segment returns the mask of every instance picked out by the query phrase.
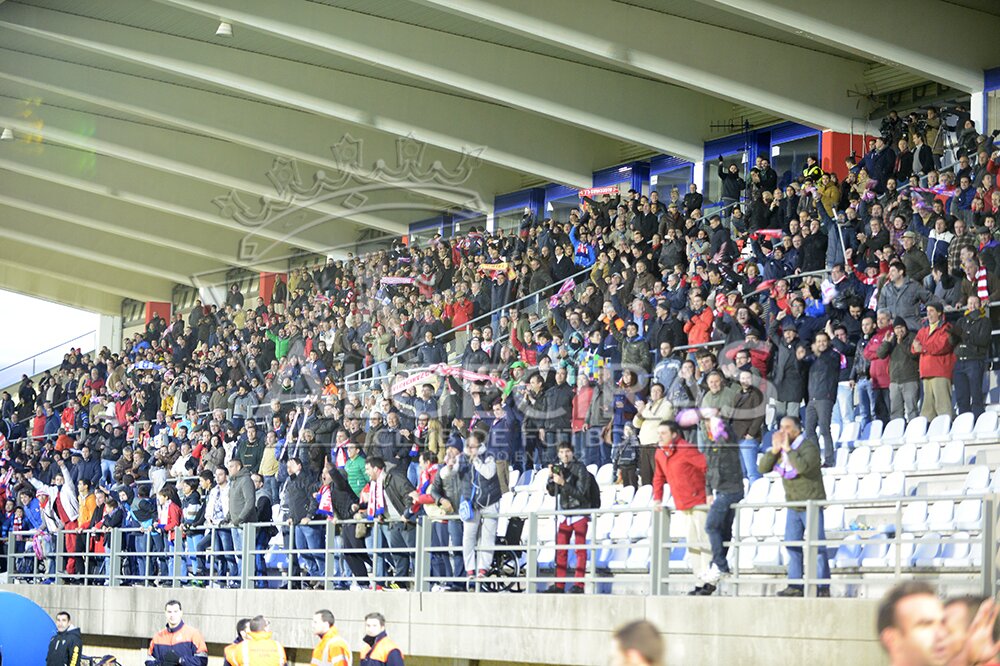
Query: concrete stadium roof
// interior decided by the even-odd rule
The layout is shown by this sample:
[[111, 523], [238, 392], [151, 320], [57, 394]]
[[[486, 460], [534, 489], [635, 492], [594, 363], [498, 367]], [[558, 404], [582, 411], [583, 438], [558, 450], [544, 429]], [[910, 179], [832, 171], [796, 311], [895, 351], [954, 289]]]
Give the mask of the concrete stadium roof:
[[[373, 236], [406, 234], [409, 223], [458, 209], [490, 214], [495, 195], [550, 181], [585, 188], [594, 171], [642, 155], [664, 153], [699, 161], [713, 122], [727, 122], [748, 108], [823, 129], [846, 131], [869, 111], [863, 98], [867, 69], [887, 65], [968, 93], [982, 87], [983, 70], [994, 65], [993, 37], [1000, 31], [1000, 8], [990, 0], [909, 0], [904, 13], [891, 3], [847, 0], [835, 4], [780, 0], [230, 0], [0, 0], [0, 126], [14, 131], [14, 140], [0, 142], [0, 287], [107, 313], [119, 313], [121, 299], [169, 301], [174, 285], [221, 281], [227, 269], [285, 270], [289, 255], [336, 252]], [[216, 36], [220, 20], [232, 25], [232, 37]], [[960, 40], [940, 41], [942, 24]]]

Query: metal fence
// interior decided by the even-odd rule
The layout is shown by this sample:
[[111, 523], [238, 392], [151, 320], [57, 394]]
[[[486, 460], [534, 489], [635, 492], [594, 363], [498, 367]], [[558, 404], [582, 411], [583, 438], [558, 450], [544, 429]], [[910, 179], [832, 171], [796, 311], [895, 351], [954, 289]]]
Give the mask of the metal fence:
[[[372, 522], [367, 520], [260, 523], [232, 526], [179, 527], [171, 534], [155, 528], [119, 528], [107, 530], [68, 530], [55, 533], [10, 532], [5, 542], [6, 580], [16, 583], [133, 586], [311, 589], [404, 588], [420, 591], [443, 590], [538, 593], [554, 583], [579, 584], [588, 593], [678, 594], [702, 583], [683, 560], [688, 545], [683, 536], [688, 516], [679, 511], [649, 506], [620, 505], [593, 510], [483, 513], [481, 521], [498, 520], [498, 539], [471, 552], [474, 558], [482, 552], [490, 563], [486, 574], [468, 577], [461, 541], [475, 523], [464, 523], [455, 516]], [[948, 580], [955, 587], [991, 596], [997, 592], [996, 496], [984, 496], [976, 529], [932, 530], [904, 526], [905, 507], [928, 498], [904, 497], [873, 500], [737, 503], [731, 541], [726, 542], [732, 574], [719, 583], [722, 595], [760, 594], [790, 583], [804, 584], [806, 597], [816, 595], [818, 586], [833, 585], [846, 596], [862, 595], [868, 586], [880, 589], [904, 575]], [[741, 521], [753, 510], [804, 511], [805, 527], [801, 540], [787, 540], [780, 534], [761, 541], [747, 534]], [[744, 561], [743, 550], [765, 544], [776, 554], [790, 547], [803, 549], [803, 579], [788, 582], [783, 563], [776, 560], [766, 566]], [[884, 553], [875, 562], [832, 568], [831, 578], [821, 578], [818, 569], [820, 548], [826, 547], [830, 561], [846, 543]], [[819, 512], [838, 507], [882, 524], [865, 530], [819, 532]], [[577, 517], [589, 519], [587, 543], [557, 544], [558, 521]], [[552, 568], [560, 551], [567, 551], [569, 578], [557, 578]], [[966, 559], [954, 563], [933, 555], [946, 547], [963, 549]], [[586, 573], [574, 578], [577, 553], [586, 553]], [[968, 496], [940, 497], [934, 501], [968, 501]], [[365, 575], [351, 575], [351, 556]]]

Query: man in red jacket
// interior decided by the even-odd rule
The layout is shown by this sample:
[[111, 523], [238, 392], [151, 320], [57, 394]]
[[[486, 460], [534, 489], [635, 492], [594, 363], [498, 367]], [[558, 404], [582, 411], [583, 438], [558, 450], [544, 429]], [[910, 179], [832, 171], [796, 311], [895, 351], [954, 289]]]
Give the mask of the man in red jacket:
[[921, 414], [929, 421], [942, 414], [952, 415], [952, 388], [951, 381], [956, 360], [951, 325], [944, 320], [943, 307], [939, 302], [927, 304], [927, 325], [920, 329], [911, 347], [912, 352], [920, 355], [919, 364], [920, 377], [922, 382], [924, 399]]
[[876, 331], [864, 348], [863, 353], [865, 359], [869, 361], [869, 376], [874, 397], [874, 410], [875, 418], [887, 423], [889, 419], [890, 410], [889, 373], [890, 357], [879, 358], [878, 350], [888, 333], [892, 332], [892, 318], [888, 310], [880, 310], [876, 316]]
[[[706, 493], [706, 479], [707, 463], [703, 454], [693, 445], [683, 439], [680, 426], [674, 421], [664, 421], [658, 428], [659, 441], [654, 460], [653, 489], [654, 505], [657, 511], [663, 510], [663, 483], [669, 484], [677, 511], [687, 522], [686, 543], [689, 563], [696, 577], [704, 582], [711, 564], [711, 548], [705, 528], [708, 512]], [[716, 589], [709, 582], [695, 588], [689, 595], [711, 595]]]

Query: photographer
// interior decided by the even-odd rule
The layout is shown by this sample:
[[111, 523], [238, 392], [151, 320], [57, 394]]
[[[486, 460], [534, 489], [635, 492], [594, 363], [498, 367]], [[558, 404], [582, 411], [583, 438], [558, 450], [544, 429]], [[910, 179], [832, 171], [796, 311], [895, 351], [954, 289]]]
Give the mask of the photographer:
[[[551, 475], [547, 485], [547, 492], [556, 498], [556, 511], [566, 511], [594, 508], [591, 496], [591, 488], [596, 485], [596, 481], [582, 463], [575, 460], [573, 447], [569, 442], [564, 441], [559, 444], [557, 453], [559, 462], [549, 467]], [[586, 538], [590, 517], [583, 515], [562, 516], [558, 516], [558, 527], [556, 541], [556, 545], [568, 545], [573, 537], [574, 543], [581, 546], [586, 543]], [[567, 574], [567, 563], [569, 551], [560, 549], [555, 552], [556, 578], [565, 578]], [[584, 547], [576, 550], [576, 578], [583, 578], [586, 571], [587, 551]], [[566, 593], [565, 583], [556, 583], [545, 590], [544, 593]], [[583, 583], [576, 583], [567, 591], [572, 594], [584, 593]]]

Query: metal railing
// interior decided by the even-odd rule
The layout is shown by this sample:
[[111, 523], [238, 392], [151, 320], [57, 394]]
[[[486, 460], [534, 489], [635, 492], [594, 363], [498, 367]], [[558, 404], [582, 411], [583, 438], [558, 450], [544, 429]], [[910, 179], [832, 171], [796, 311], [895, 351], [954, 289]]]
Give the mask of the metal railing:
[[79, 335], [70, 339], [52, 346], [0, 369], [0, 386], [16, 386], [21, 374], [33, 377], [40, 373], [58, 366], [61, 362], [63, 356], [70, 348], [91, 340], [82, 351], [84, 354], [91, 353], [96, 350], [96, 343], [97, 329]]
[[[498, 521], [500, 538], [463, 555], [462, 534], [470, 525], [453, 516], [372, 521], [361, 520], [260, 523], [231, 526], [179, 527], [170, 534], [154, 527], [101, 530], [68, 530], [42, 536], [38, 554], [32, 540], [36, 532], [11, 532], [4, 542], [7, 578], [10, 582], [123, 586], [133, 585], [291, 589], [406, 588], [418, 591], [438, 590], [539, 592], [553, 584], [578, 585], [592, 593], [684, 593], [702, 582], [680, 556], [689, 546], [680, 535], [689, 516], [669, 508], [658, 510], [650, 503], [643, 506], [618, 505], [595, 510], [482, 513], [481, 520]], [[905, 497], [865, 500], [825, 500], [734, 504], [733, 538], [725, 544], [732, 573], [719, 583], [722, 595], [754, 594], [773, 586], [802, 585], [806, 596], [815, 596], [818, 589], [833, 584], [850, 596], [865, 586], [883, 587], [904, 576], [948, 577], [953, 584], [992, 597], [997, 591], [996, 496], [940, 496], [935, 501], [981, 501], [980, 517], [972, 529], [915, 529], [904, 524], [905, 507], [928, 498]], [[754, 510], [803, 511], [805, 522], [802, 539], [789, 540], [772, 532], [753, 536], [743, 523]], [[836, 507], [882, 523], [881, 527], [847, 531], [831, 529], [820, 539], [818, 513]], [[859, 550], [873, 549], [876, 563], [862, 563], [858, 553], [852, 566], [831, 568], [830, 578], [822, 578], [817, 568], [820, 549], [826, 547], [829, 562], [843, 545]], [[557, 543], [558, 520], [588, 518], [586, 543]], [[780, 553], [787, 548], [803, 549], [803, 578], [788, 581]], [[966, 546], [964, 561], [949, 564], [940, 552], [943, 546]], [[745, 562], [744, 550], [766, 548], [771, 552], [768, 563]], [[468, 564], [482, 554], [490, 564], [486, 573], [468, 576]], [[556, 577], [552, 567], [567, 550], [567, 577]], [[586, 556], [586, 569], [576, 567], [575, 557]], [[367, 528], [367, 536], [357, 536], [357, 525]]]

